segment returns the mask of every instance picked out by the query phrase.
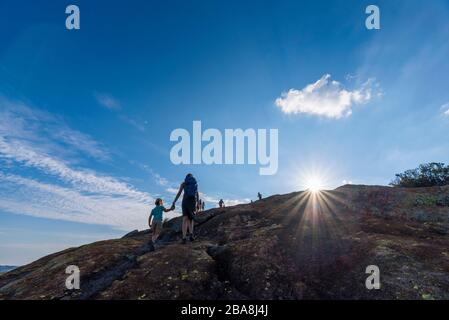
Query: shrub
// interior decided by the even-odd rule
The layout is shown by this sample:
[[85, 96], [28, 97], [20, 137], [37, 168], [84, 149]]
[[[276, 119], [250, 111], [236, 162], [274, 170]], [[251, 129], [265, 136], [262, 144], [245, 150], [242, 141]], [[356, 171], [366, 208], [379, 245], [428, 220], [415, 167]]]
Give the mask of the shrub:
[[396, 187], [425, 187], [438, 186], [449, 185], [449, 165], [447, 166], [443, 163], [429, 163], [427, 164], [421, 164], [418, 168], [410, 170], [405, 171], [404, 173], [396, 174], [396, 178], [389, 184]]

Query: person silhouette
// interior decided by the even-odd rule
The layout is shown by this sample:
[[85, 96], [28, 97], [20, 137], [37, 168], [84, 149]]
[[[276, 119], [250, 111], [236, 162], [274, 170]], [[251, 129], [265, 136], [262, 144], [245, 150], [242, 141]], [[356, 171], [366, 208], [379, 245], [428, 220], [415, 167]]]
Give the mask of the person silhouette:
[[194, 217], [196, 213], [197, 209], [197, 204], [199, 201], [199, 197], [197, 181], [191, 173], [186, 175], [184, 182], [180, 186], [177, 194], [173, 202], [172, 206], [174, 207], [182, 192], [184, 192], [182, 202], [182, 213], [183, 217], [182, 230], [182, 243], [185, 244], [186, 242], [186, 237], [189, 236], [189, 241], [194, 241]]
[[259, 191], [257, 195], [259, 200], [261, 200], [262, 199], [262, 195]]

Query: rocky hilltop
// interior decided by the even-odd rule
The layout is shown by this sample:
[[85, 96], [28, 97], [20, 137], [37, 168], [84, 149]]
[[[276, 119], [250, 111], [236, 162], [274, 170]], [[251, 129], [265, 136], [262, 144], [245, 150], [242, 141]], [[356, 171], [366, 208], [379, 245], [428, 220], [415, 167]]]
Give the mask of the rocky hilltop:
[[[208, 210], [198, 215], [196, 229], [197, 241], [184, 245], [180, 244], [180, 219], [176, 218], [166, 223], [161, 240], [153, 253], [148, 249], [149, 231], [134, 232], [121, 239], [102, 241], [76, 248], [72, 248], [53, 254], [0, 276], [0, 299], [449, 299], [449, 187], [407, 189], [371, 186], [348, 186], [331, 191], [323, 191], [319, 193], [301, 192], [274, 196], [252, 203], [221, 209]], [[78, 265], [81, 271], [81, 289], [69, 291], [65, 287], [65, 270], [68, 265]], [[367, 265], [379, 266], [381, 289], [369, 290], [365, 287]]]

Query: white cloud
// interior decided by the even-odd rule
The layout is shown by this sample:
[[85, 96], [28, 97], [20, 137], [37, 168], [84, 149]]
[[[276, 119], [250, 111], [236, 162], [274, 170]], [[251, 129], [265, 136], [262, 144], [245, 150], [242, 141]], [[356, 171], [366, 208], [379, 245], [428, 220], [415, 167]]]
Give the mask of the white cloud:
[[1, 183], [0, 190], [0, 209], [10, 212], [24, 214], [33, 216], [94, 224], [99, 224], [108, 225], [128, 230], [135, 228], [141, 228], [145, 226], [148, 213], [151, 203], [136, 199], [125, 195], [97, 194], [86, 193], [81, 190], [77, 190], [73, 188], [68, 188], [15, 175], [9, 174], [4, 174], [0, 172], [0, 179]]
[[166, 191], [167, 192], [171, 194], [177, 194], [178, 190], [179, 189], [173, 188], [169, 187], [171, 188], [167, 188]]
[[101, 160], [106, 160], [110, 158], [109, 152], [104, 149], [100, 144], [88, 136], [80, 132], [64, 127], [59, 127], [58, 129], [54, 130], [52, 134], [54, 138], [76, 148], [83, 153], [88, 154], [92, 157]]
[[449, 102], [444, 104], [443, 104], [441, 108], [443, 111], [444, 109], [443, 114], [445, 116], [449, 116]]
[[102, 106], [108, 109], [116, 110], [121, 109], [121, 105], [119, 101], [111, 95], [106, 93], [95, 93], [95, 97], [98, 103]]
[[331, 75], [327, 74], [314, 83], [308, 85], [302, 89], [291, 89], [287, 92], [282, 93], [281, 97], [277, 98], [275, 103], [284, 113], [291, 114], [295, 114], [302, 113], [326, 117], [336, 119], [351, 115], [353, 106], [369, 102], [374, 96], [379, 94], [374, 92], [377, 86], [372, 79], [368, 80], [357, 89], [351, 91], [344, 89], [340, 83], [331, 79]]
[[167, 179], [163, 177], [152, 169], [147, 165], [143, 164], [138, 164], [140, 168], [150, 174], [153, 178], [157, 185], [158, 184], [160, 186], [167, 186], [173, 183], [170, 183]]
[[132, 160], [128, 161], [133, 165], [144, 171], [146, 173], [150, 174], [154, 182], [158, 185], [164, 187], [172, 186], [170, 187], [172, 187], [177, 184], [175, 184], [159, 174], [160, 173], [155, 172], [149, 165], [134, 161], [135, 160]]
[[47, 174], [53, 175], [81, 190], [106, 194], [126, 195], [138, 199], [145, 199], [147, 195], [137, 191], [125, 184], [112, 177], [106, 176], [101, 176], [91, 171], [72, 169], [62, 161], [46, 154], [41, 151], [33, 149], [33, 147], [18, 141], [12, 140], [7, 140], [0, 136], [0, 158], [5, 158], [25, 166], [35, 168], [40, 170]]
[[88, 135], [72, 129], [66, 125], [62, 119], [44, 111], [34, 109], [20, 102], [12, 101], [0, 96], [0, 137], [30, 143], [34, 145], [45, 145], [46, 152], [50, 152], [60, 155], [73, 155], [77, 153], [91, 157], [100, 160], [106, 160], [110, 158], [110, 154], [103, 146]]
[[[72, 163], [73, 152], [64, 152], [64, 150], [77, 150], [84, 155], [95, 156], [93, 148], [99, 144], [91, 138], [60, 123], [57, 118], [47, 113], [36, 110], [22, 104], [0, 99], [0, 209], [13, 213], [26, 214], [40, 217], [109, 225], [124, 229], [145, 227], [149, 209], [153, 204], [153, 197], [114, 177], [84, 168], [75, 167]], [[53, 127], [56, 133], [45, 134], [47, 126]], [[24, 169], [28, 172], [26, 178], [19, 175]], [[80, 148], [77, 142], [86, 142]], [[162, 181], [162, 176], [157, 178]]]
[[147, 120], [141, 121], [136, 120], [128, 116], [124, 115], [120, 115], [119, 118], [126, 123], [141, 132], [145, 132], [147, 127], [149, 123]]

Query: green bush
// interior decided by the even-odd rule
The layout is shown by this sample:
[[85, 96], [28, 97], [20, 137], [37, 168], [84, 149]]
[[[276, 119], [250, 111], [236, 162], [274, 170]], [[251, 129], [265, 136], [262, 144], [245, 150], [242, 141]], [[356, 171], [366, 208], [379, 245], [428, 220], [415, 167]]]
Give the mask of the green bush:
[[449, 165], [447, 166], [443, 163], [429, 163], [427, 164], [421, 164], [418, 168], [410, 170], [405, 171], [404, 173], [396, 174], [396, 178], [389, 184], [396, 187], [425, 187], [438, 186], [449, 185]]

